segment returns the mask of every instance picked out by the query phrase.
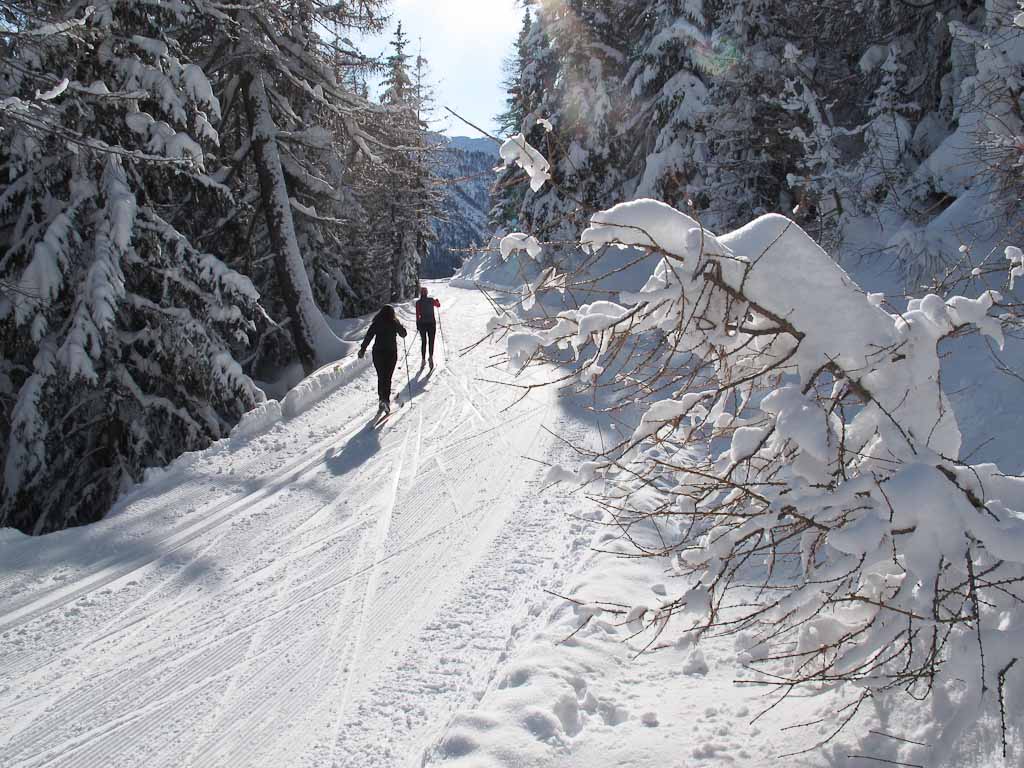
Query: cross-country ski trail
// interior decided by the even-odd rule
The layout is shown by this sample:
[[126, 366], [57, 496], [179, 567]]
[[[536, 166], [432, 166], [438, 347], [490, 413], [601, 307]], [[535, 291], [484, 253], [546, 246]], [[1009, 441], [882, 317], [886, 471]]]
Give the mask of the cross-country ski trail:
[[523, 620], [528, 598], [555, 579], [566, 541], [567, 519], [535, 501], [551, 439], [546, 429], [561, 419], [555, 391], [541, 389], [506, 411], [519, 392], [480, 379], [503, 375], [488, 368], [498, 347], [486, 343], [458, 356], [481, 337], [492, 308], [477, 292], [438, 285], [449, 349], [438, 336], [437, 368], [419, 370], [419, 346], [408, 307], [399, 311], [410, 332], [408, 373], [402, 358], [393, 385], [406, 403], [378, 424], [372, 368], [310, 409], [249, 438], [222, 441], [203, 453], [188, 455], [132, 492], [99, 524], [38, 539], [0, 531], [0, 762], [6, 767], [85, 766], [385, 766], [414, 764], [454, 714], [481, 695], [505, 650], [512, 626]]

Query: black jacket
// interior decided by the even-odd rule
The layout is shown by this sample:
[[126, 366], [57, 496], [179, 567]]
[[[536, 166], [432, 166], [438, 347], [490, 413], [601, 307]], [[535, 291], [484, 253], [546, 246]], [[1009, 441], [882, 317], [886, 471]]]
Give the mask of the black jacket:
[[360, 353], [364, 354], [371, 341], [375, 339], [373, 350], [373, 354], [378, 356], [397, 357], [397, 336], [406, 337], [407, 333], [406, 328], [396, 319], [386, 318], [379, 313], [372, 322], [362, 343]]

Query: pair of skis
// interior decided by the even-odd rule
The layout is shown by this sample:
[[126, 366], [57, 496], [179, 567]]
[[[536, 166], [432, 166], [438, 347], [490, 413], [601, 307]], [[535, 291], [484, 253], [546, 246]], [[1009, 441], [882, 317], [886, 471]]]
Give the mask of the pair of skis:
[[377, 415], [374, 422], [374, 427], [381, 426], [396, 412], [402, 407], [402, 402], [397, 400], [391, 410], [386, 410], [382, 407], [378, 409]]
[[[382, 426], [390, 417], [404, 405], [403, 401], [399, 399], [395, 403], [391, 410], [386, 410], [380, 406], [374, 421], [374, 427]], [[436, 367], [431, 360], [429, 367], [428, 377], [433, 374]], [[428, 366], [425, 361], [421, 366], [419, 373], [422, 374], [423, 370]], [[411, 395], [411, 381], [410, 383], [410, 397]], [[419, 374], [415, 377], [419, 380]]]

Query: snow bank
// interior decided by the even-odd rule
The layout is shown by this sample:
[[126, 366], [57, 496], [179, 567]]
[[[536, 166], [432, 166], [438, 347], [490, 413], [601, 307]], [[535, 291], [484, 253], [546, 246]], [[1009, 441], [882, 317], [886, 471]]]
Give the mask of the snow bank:
[[292, 419], [302, 414], [341, 387], [349, 383], [369, 367], [370, 361], [353, 356], [336, 363], [332, 363], [323, 367], [304, 379], [287, 393], [283, 401], [268, 400], [245, 414], [229, 435], [232, 441], [244, 440], [264, 432], [282, 420]]
[[244, 414], [239, 422], [232, 430], [229, 436], [232, 441], [240, 441], [261, 434], [282, 420], [282, 409], [280, 401], [272, 399], [260, 404], [252, 410]]
[[519, 289], [524, 281], [536, 276], [538, 269], [537, 263], [532, 259], [520, 260], [511, 251], [508, 258], [503, 256], [500, 249], [500, 242], [496, 237], [485, 249], [470, 255], [449, 281], [452, 286], [462, 288], [474, 288], [479, 286], [494, 290], [505, 289]]
[[307, 410], [332, 392], [351, 381], [370, 366], [369, 358], [350, 357], [338, 363], [333, 363], [323, 367], [306, 378], [286, 395], [281, 407], [283, 419], [292, 419]]

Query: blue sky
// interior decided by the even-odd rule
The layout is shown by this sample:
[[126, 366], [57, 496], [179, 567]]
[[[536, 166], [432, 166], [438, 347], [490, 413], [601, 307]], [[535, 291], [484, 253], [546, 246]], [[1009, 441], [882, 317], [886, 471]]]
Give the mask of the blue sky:
[[[502, 79], [502, 61], [511, 51], [519, 30], [523, 12], [516, 0], [393, 0], [390, 9], [392, 20], [390, 28], [381, 36], [354, 40], [366, 54], [378, 54], [386, 50], [396, 22], [400, 19], [412, 42], [412, 54], [416, 53], [418, 42], [422, 37], [423, 55], [428, 59], [439, 107], [447, 105], [484, 129], [494, 132], [495, 128], [493, 118], [504, 106], [505, 95], [500, 83]], [[445, 117], [438, 116], [435, 128], [451, 135], [477, 135], [474, 131], [441, 111]]]

